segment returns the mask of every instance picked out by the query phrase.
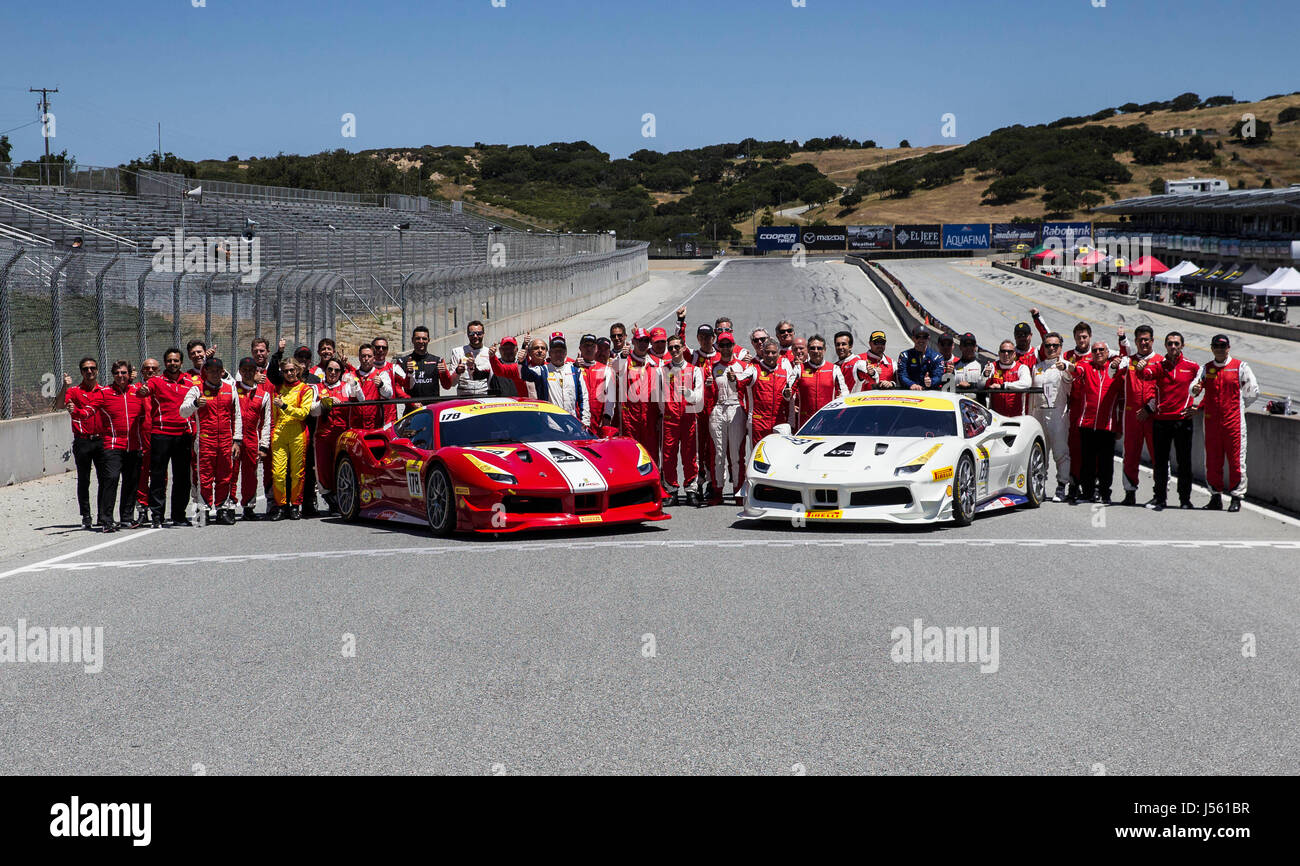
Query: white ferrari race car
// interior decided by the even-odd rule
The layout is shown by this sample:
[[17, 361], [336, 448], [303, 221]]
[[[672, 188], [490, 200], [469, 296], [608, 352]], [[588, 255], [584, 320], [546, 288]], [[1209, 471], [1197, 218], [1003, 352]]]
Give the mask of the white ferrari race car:
[[1045, 498], [1048, 470], [1045, 437], [1038, 421], [1031, 416], [1007, 417], [995, 414], [967, 396], [938, 392], [868, 392], [833, 400], [814, 415], [794, 436], [785, 425], [756, 444], [747, 471], [742, 518], [790, 521], [817, 521], [969, 524], [978, 512], [1015, 506], [1038, 507]]

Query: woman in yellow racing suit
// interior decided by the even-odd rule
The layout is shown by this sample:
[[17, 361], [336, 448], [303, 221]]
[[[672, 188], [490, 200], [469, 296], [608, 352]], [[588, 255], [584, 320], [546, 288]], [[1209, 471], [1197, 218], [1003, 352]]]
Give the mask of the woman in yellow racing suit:
[[290, 358], [282, 362], [283, 383], [277, 389], [273, 402], [273, 415], [270, 447], [272, 464], [273, 492], [275, 503], [271, 520], [300, 519], [304, 490], [306, 450], [309, 446], [309, 435], [306, 422], [316, 398], [314, 388], [300, 381], [304, 367], [296, 359]]

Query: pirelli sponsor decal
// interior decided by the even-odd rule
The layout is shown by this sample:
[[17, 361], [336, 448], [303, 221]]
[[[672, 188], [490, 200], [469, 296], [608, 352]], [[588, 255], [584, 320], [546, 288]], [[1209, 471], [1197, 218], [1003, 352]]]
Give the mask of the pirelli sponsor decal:
[[580, 523], [598, 523], [603, 522], [603, 515], [584, 515], [579, 517]]
[[942, 468], [933, 470], [932, 476], [932, 480], [937, 481], [947, 480], [953, 477], [954, 471], [952, 466]]
[[834, 520], [843, 518], [843, 511], [840, 509], [828, 509], [816, 510], [808, 510], [804, 516], [808, 519]]

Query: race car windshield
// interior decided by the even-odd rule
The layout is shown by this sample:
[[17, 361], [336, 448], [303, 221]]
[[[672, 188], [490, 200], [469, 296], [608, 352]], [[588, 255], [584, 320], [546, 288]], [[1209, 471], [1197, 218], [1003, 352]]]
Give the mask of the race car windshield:
[[923, 409], [903, 406], [877, 405], [873, 406], [854, 406], [821, 410], [798, 431], [800, 436], [840, 436], [907, 437], [925, 438], [957, 435], [954, 411], [948, 410]]
[[509, 411], [465, 417], [452, 421], [444, 421], [441, 425], [441, 446], [466, 447], [475, 445], [524, 443], [559, 440], [585, 440], [595, 438], [571, 415], [564, 413]]

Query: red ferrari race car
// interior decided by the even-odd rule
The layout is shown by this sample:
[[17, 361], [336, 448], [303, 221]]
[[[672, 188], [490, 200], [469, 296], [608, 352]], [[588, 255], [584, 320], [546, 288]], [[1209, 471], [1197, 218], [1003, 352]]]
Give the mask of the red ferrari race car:
[[381, 430], [349, 430], [340, 437], [336, 453], [335, 486], [338, 508], [345, 521], [368, 518], [427, 524], [437, 536], [460, 530], [486, 533], [665, 520], [659, 471], [647, 451], [632, 438], [597, 439], [566, 411], [550, 402], [499, 398], [446, 400], [409, 413]]

